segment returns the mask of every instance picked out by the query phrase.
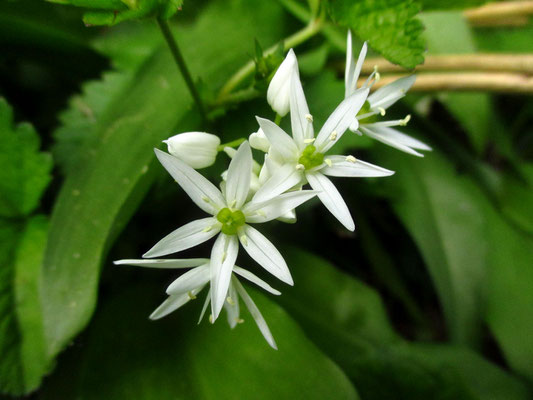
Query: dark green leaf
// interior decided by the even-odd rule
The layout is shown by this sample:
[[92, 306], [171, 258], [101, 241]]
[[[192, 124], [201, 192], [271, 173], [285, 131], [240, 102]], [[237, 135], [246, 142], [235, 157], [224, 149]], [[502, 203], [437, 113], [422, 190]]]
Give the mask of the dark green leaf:
[[12, 111], [10, 107], [4, 99], [0, 97], [0, 165], [4, 166], [0, 170], [0, 217], [13, 217], [27, 215], [37, 207], [40, 198], [50, 179], [50, 171], [53, 164], [49, 154], [39, 152], [40, 140], [38, 135], [30, 124], [25, 123], [14, 126]]
[[420, 20], [416, 17], [420, 9], [419, 3], [411, 0], [382, 0], [378, 1], [368, 0], [357, 1], [343, 0], [330, 0], [330, 12], [332, 16], [338, 23], [351, 29], [362, 40], [368, 41], [370, 46], [390, 61], [406, 68], [411, 69], [424, 61], [425, 44], [422, 36], [423, 26]]
[[251, 316], [247, 313], [243, 314], [244, 322], [231, 331], [223, 316], [213, 326], [205, 321], [200, 325], [195, 325], [201, 307], [190, 305], [163, 320], [154, 322], [147, 319], [161, 293], [161, 288], [154, 289], [146, 285], [128, 289], [117, 296], [98, 313], [88, 333], [81, 357], [82, 361], [58, 371], [49, 388], [45, 388], [46, 398], [54, 399], [65, 396], [65, 384], [73, 384], [64, 375], [74, 373], [79, 378], [68, 397], [90, 399], [218, 399], [277, 399], [294, 398], [317, 399], [354, 399], [358, 397], [350, 382], [338, 367], [326, 357], [306, 338], [304, 333], [283, 310], [255, 291], [251, 294], [268, 322], [278, 344], [279, 351], [271, 349], [261, 336]]
[[442, 9], [440, 10], [449, 9], [463, 9], [477, 7], [482, 5], [491, 1], [492, 0], [420, 0], [422, 7], [423, 11], [430, 10], [435, 10]]

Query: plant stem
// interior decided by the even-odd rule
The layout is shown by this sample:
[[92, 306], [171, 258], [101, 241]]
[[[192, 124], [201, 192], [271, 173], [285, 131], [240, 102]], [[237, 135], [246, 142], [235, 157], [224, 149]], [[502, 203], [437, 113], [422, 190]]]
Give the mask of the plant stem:
[[164, 20], [160, 18], [156, 18], [161, 31], [168, 45], [174, 59], [197, 106], [204, 124], [208, 124], [208, 120], [205, 109], [190, 73], [186, 65], [185, 61], [176, 41], [170, 30], [168, 23]]
[[275, 124], [279, 126], [283, 117], [280, 115], [276, 113], [275, 119], [274, 123], [275, 121]]
[[[220, 103], [236, 88], [253, 74], [255, 66], [254, 61], [251, 60], [235, 73], [225, 84], [220, 91], [216, 103]], [[322, 25], [322, 19], [316, 19], [311, 21], [308, 25], [301, 30], [290, 36], [283, 41], [285, 49], [296, 46], [302, 43], [319, 32]], [[264, 54], [266, 56], [273, 53], [276, 49], [278, 45], [275, 45], [265, 51]]]
[[[416, 67], [415, 71], [458, 71], [473, 70], [488, 71], [511, 72], [519, 72], [529, 74], [533, 74], [533, 54], [499, 54], [460, 54], [436, 55], [426, 56], [424, 64]], [[371, 74], [376, 65], [380, 72], [401, 72], [406, 71], [401, 67], [391, 63], [385, 59], [380, 57], [366, 58], [362, 68], [361, 73]], [[344, 68], [344, 63], [338, 63], [338, 69]]]
[[527, 25], [528, 16], [533, 14], [533, 1], [509, 1], [507, 2], [498, 2], [485, 5], [478, 8], [471, 9], [464, 11], [464, 15], [472, 25], [483, 26], [501, 25], [503, 21], [510, 21], [511, 24], [517, 21], [525, 22]]
[[240, 138], [226, 143], [221, 144], [217, 147], [217, 151], [223, 151], [225, 147], [231, 147], [233, 148], [238, 146], [243, 143], [246, 139], [244, 138]]

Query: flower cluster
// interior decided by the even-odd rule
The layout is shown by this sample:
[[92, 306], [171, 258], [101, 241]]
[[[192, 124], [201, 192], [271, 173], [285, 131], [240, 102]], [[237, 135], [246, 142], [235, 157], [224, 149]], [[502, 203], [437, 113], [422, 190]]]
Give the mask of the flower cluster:
[[[228, 323], [233, 329], [240, 321], [239, 297], [244, 302], [269, 345], [276, 349], [276, 343], [263, 317], [239, 280], [243, 278], [276, 295], [281, 294], [255, 275], [235, 265], [241, 245], [254, 261], [284, 283], [293, 284], [290, 271], [283, 257], [273, 244], [253, 226], [277, 219], [284, 222], [296, 222], [296, 207], [316, 196], [341, 224], [353, 231], [355, 226], [347, 205], [329, 177], [382, 177], [392, 175], [391, 171], [358, 159], [351, 155], [329, 155], [329, 151], [347, 130], [366, 135], [412, 154], [419, 155], [414, 149], [429, 150], [428, 146], [392, 128], [406, 123], [408, 118], [397, 121], [378, 121], [376, 116], [385, 114], [385, 109], [402, 97], [414, 81], [414, 77], [403, 78], [370, 94], [371, 85], [380, 77], [376, 72], [358, 89], [357, 82], [366, 50], [366, 43], [356, 64], [351, 55], [351, 35], [348, 33], [348, 51], [345, 98], [331, 114], [316, 135], [300, 79], [297, 60], [292, 48], [271, 81], [267, 95], [268, 104], [281, 116], [290, 112], [291, 136], [271, 120], [257, 117], [259, 129], [236, 149], [223, 148], [231, 158], [228, 170], [223, 173], [220, 189], [195, 170], [212, 165], [221, 146], [217, 136], [202, 132], [189, 132], [176, 135], [166, 140], [169, 153], [154, 149], [158, 160], [191, 199], [208, 217], [193, 221], [175, 230], [158, 242], [138, 260], [121, 260], [114, 263], [145, 267], [191, 269], [172, 282], [166, 290], [168, 297], [151, 315], [152, 319], [162, 318], [194, 298], [207, 286], [208, 291], [200, 317], [200, 322], [210, 304], [210, 322], [214, 323], [224, 307], [227, 313]], [[187, 259], [155, 259], [188, 249], [207, 241], [216, 236], [209, 258]], [[253, 160], [251, 147], [265, 153], [262, 166]], [[312, 190], [303, 190], [308, 183]]]

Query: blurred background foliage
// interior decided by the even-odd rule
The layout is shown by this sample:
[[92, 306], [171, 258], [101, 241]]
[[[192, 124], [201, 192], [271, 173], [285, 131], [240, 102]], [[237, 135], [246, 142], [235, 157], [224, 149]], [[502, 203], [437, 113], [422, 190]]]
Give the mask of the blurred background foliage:
[[[0, 394], [48, 399], [285, 398], [326, 399], [530, 399], [533, 380], [533, 101], [530, 81], [533, 67], [516, 74], [525, 83], [511, 94], [491, 85], [468, 91], [417, 87], [392, 112], [393, 117], [414, 116], [406, 131], [434, 148], [422, 160], [347, 132], [337, 149], [396, 171], [391, 178], [337, 182], [356, 220], [356, 233], [347, 232], [314, 202], [300, 208], [296, 226], [273, 222], [267, 228], [275, 244], [283, 247], [296, 284], [292, 287], [279, 287], [283, 294], [275, 299], [253, 291], [278, 343], [279, 351], [271, 350], [249, 318], [232, 332], [224, 323], [195, 325], [200, 305], [195, 303], [161, 321], [151, 322], [146, 318], [163, 297], [162, 288], [174, 278], [173, 272], [113, 267], [111, 260], [138, 257], [165, 234], [200, 214], [155, 161], [152, 149], [173, 133], [207, 128], [226, 142], [257, 131], [255, 115], [274, 118], [264, 96], [267, 74], [255, 74], [252, 95], [244, 101], [217, 103], [217, 93], [239, 67], [258, 56], [254, 39], [265, 49], [302, 28], [315, 15], [328, 20], [317, 34], [296, 49], [309, 105], [318, 127], [342, 99], [346, 25], [389, 61], [411, 68], [438, 55], [508, 54], [531, 56], [533, 27], [525, 8], [511, 17], [503, 11], [490, 16], [462, 9], [481, 6], [485, 1], [290, 1], [230, 0], [164, 1], [62, 0], [55, 4], [34, 0], [0, 2], [0, 297]], [[205, 102], [212, 104], [210, 127], [204, 127], [154, 19], [167, 17]], [[216, 181], [227, 162], [223, 153], [205, 173]], [[418, 81], [433, 79], [421, 69]], [[203, 248], [183, 256], [203, 254]]]

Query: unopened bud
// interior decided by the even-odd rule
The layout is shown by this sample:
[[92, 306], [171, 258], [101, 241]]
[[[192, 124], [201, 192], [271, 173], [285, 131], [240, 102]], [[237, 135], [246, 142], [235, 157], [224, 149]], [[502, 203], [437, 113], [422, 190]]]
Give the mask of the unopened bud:
[[291, 81], [294, 73], [298, 74], [298, 69], [296, 57], [292, 48], [288, 53], [284, 61], [280, 65], [273, 77], [269, 85], [267, 92], [267, 100], [269, 104], [276, 113], [283, 117], [289, 112], [290, 104], [290, 97]]
[[218, 152], [217, 148], [220, 144], [220, 139], [215, 135], [203, 132], [186, 132], [171, 137], [163, 142], [167, 144], [169, 153], [183, 161], [193, 168], [198, 169], [209, 167], [214, 164]]
[[270, 147], [270, 143], [266, 136], [261, 128], [256, 132], [252, 133], [249, 137], [249, 143], [252, 148], [265, 152], [265, 153], [269, 151]]

